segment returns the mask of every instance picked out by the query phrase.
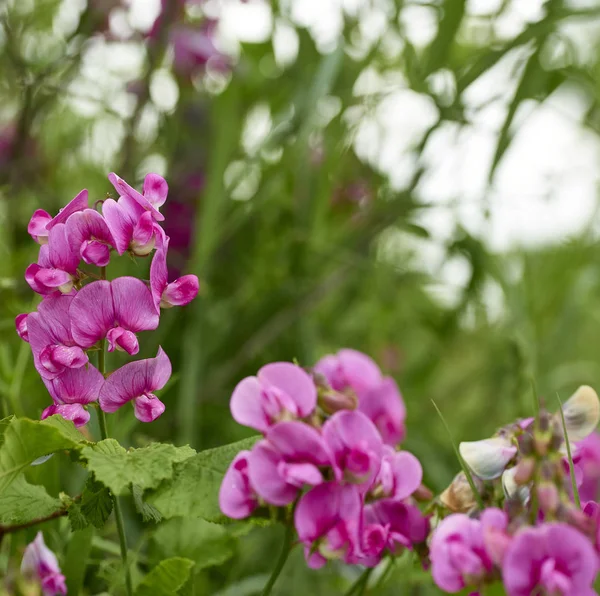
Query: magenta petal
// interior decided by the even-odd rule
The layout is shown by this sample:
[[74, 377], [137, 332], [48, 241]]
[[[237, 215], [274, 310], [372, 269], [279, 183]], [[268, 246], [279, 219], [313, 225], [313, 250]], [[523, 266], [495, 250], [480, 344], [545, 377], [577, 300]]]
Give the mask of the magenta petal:
[[413, 494], [419, 487], [422, 481], [423, 472], [422, 467], [418, 459], [412, 454], [406, 451], [401, 451], [395, 453], [391, 461], [392, 471], [394, 478], [394, 494], [391, 496], [396, 499], [402, 500]]
[[124, 254], [128, 248], [133, 234], [133, 223], [126, 212], [120, 204], [111, 199], [107, 199], [103, 204], [102, 210], [103, 214], [114, 240], [114, 245], [120, 255]]
[[150, 394], [139, 397], [134, 400], [134, 407], [135, 417], [142, 422], [152, 422], [162, 415], [165, 409], [165, 405], [155, 396]]
[[89, 422], [90, 415], [84, 407], [80, 404], [75, 404], [59, 405], [55, 404], [46, 408], [41, 415], [41, 419], [43, 420], [53, 415], [57, 414], [63, 417], [64, 419], [73, 421], [74, 424], [77, 428], [83, 426]]
[[106, 336], [108, 344], [108, 351], [111, 352], [117, 349], [125, 352], [131, 355], [136, 355], [139, 351], [139, 343], [136, 336], [133, 332], [126, 330], [121, 327], [114, 327], [109, 330]]
[[331, 457], [319, 432], [306, 424], [298, 421], [284, 421], [276, 424], [267, 430], [266, 437], [276, 448], [279, 452], [287, 461], [304, 462], [309, 462], [321, 466], [326, 466], [331, 465]]
[[242, 519], [248, 517], [258, 507], [258, 502], [255, 494], [250, 484], [248, 473], [248, 463], [249, 451], [240, 451], [230, 465], [223, 479], [219, 493], [219, 503], [221, 511], [227, 516], [233, 519]]
[[247, 377], [238, 383], [233, 392], [230, 402], [230, 408], [233, 419], [240, 424], [257, 430], [264, 433], [269, 428], [269, 421], [263, 409], [262, 398], [262, 389], [259, 381], [257, 377]]
[[145, 178], [143, 188], [143, 195], [154, 207], [158, 208], [164, 204], [167, 198], [168, 192], [168, 185], [165, 179], [154, 173], [149, 173]]
[[21, 565], [21, 573], [27, 577], [36, 578], [41, 585], [45, 596], [56, 596], [56, 594], [66, 595], [67, 591], [64, 574], [62, 575], [57, 559], [53, 552], [45, 546], [42, 532], [39, 531], [34, 541], [27, 546], [24, 553]]
[[73, 248], [70, 241], [66, 224], [58, 223], [49, 231], [48, 244], [49, 249], [48, 257], [53, 267], [63, 270], [73, 275], [76, 273], [80, 260], [79, 254]]
[[130, 198], [134, 200], [143, 208], [151, 212], [155, 221], [163, 221], [164, 217], [155, 206], [153, 206], [149, 200], [133, 188], [122, 179], [114, 173], [110, 173], [108, 178], [120, 195], [128, 196]]
[[116, 321], [123, 327], [134, 332], [146, 330], [152, 330], [157, 328], [159, 321], [159, 316], [155, 310], [151, 292], [141, 280], [131, 277], [121, 277], [111, 281], [112, 296]]
[[402, 398], [395, 381], [388, 377], [369, 391], [359, 392], [359, 404], [358, 409], [370, 418], [378, 429], [385, 443], [393, 446], [397, 444], [404, 438], [405, 432], [404, 422], [406, 417], [406, 410]]
[[152, 259], [150, 270], [150, 286], [153, 299], [157, 313], [159, 311], [163, 292], [168, 284], [167, 252], [169, 240], [167, 236], [157, 247], [157, 249]]
[[82, 259], [88, 264], [94, 265], [98, 267], [106, 267], [110, 260], [110, 247], [106, 244], [94, 241], [89, 241], [87, 240], [82, 243], [80, 253]]
[[48, 234], [47, 225], [52, 219], [49, 213], [43, 210], [39, 209], [35, 211], [30, 220], [27, 230], [34, 240], [40, 244], [47, 241]]
[[365, 391], [377, 386], [382, 379], [380, 370], [376, 363], [368, 356], [356, 350], [350, 349], [341, 349], [337, 355], [348, 383], [356, 391]]
[[57, 343], [68, 345], [74, 344], [71, 330], [71, 319], [69, 315], [69, 310], [74, 298], [73, 296], [59, 295], [47, 296], [39, 305], [37, 311], [42, 319], [44, 325]]
[[183, 306], [188, 304], [197, 296], [199, 289], [199, 281], [196, 275], [189, 274], [181, 277], [169, 284], [167, 286], [162, 295], [161, 305], [174, 306]]
[[104, 380], [103, 375], [93, 366], [89, 364], [87, 366], [76, 368], [68, 368], [59, 376], [51, 380], [44, 379], [44, 383], [48, 389], [51, 396], [58, 404], [85, 404], [93, 402], [98, 399]]
[[28, 331], [27, 318], [30, 313], [23, 313], [16, 316], [15, 320], [15, 324], [17, 333], [21, 339], [27, 342], [29, 341], [28, 335]]
[[146, 394], [150, 394], [157, 390], [162, 389], [170, 377], [171, 373], [171, 363], [165, 352], [160, 347], [156, 357], [137, 361], [126, 364], [111, 374], [104, 383], [100, 392], [100, 406], [106, 412], [114, 412], [124, 404], [133, 399], [139, 398]]
[[88, 193], [87, 188], [81, 191], [63, 208], [59, 212], [47, 225], [47, 229], [50, 230], [57, 225], [65, 223], [71, 215], [88, 207]]
[[72, 322], [72, 332], [75, 342], [85, 348], [90, 347], [105, 336], [108, 330], [114, 325], [115, 315], [111, 290], [111, 284], [107, 281], [102, 280], [93, 282], [83, 287], [73, 299], [69, 310], [69, 314]]
[[250, 482], [255, 489], [258, 495], [264, 499], [267, 503], [277, 506], [284, 506], [293, 502], [299, 491], [298, 487], [288, 484], [284, 478], [278, 473], [278, 466], [282, 461], [281, 457], [273, 447], [268, 442], [263, 440], [255, 445], [248, 457], [248, 470]]
[[314, 410], [316, 406], [317, 394], [316, 388], [312, 379], [303, 369], [296, 365], [286, 362], [277, 362], [266, 365], [258, 371], [258, 379], [266, 382], [282, 390], [294, 401], [298, 408], [299, 417], [305, 417], [310, 415]]
[[70, 290], [72, 287], [72, 277], [65, 271], [61, 269], [50, 268], [48, 269], [39, 269], [35, 275], [35, 283], [46, 290], [46, 294], [50, 290], [60, 289], [62, 292], [62, 288]]

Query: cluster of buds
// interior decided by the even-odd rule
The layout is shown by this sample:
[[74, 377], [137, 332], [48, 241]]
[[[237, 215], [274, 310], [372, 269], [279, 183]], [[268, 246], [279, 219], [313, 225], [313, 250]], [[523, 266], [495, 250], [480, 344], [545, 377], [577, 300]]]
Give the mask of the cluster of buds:
[[260, 431], [264, 435], [250, 451], [242, 451], [236, 457], [225, 475], [220, 492], [220, 506], [225, 515], [237, 519], [248, 517], [262, 508], [284, 508], [283, 515], [292, 514], [299, 541], [303, 544], [308, 565], [317, 569], [333, 558], [352, 564], [375, 566], [386, 553], [397, 553], [425, 541], [430, 523], [416, 506], [415, 497], [421, 486], [422, 468], [415, 455], [399, 448], [399, 442], [404, 436], [405, 408], [396, 384], [392, 379], [383, 377], [377, 365], [365, 355], [352, 350], [344, 350], [318, 361], [310, 374], [295, 364], [283, 362], [269, 364], [260, 369], [257, 376], [244, 379], [236, 386], [231, 399], [231, 413], [237, 422]]
[[[595, 390], [583, 385], [562, 407], [562, 411], [554, 414], [542, 409], [537, 417], [518, 421], [502, 429], [492, 438], [460, 444], [459, 451], [471, 474], [472, 486], [464, 473], [459, 474], [439, 498], [439, 521], [430, 538], [429, 551], [434, 582], [444, 591], [454, 593], [466, 588], [483, 591], [485, 585], [501, 579], [509, 596], [543, 593], [570, 596], [595, 593], [591, 587], [600, 567], [599, 533], [600, 509], [593, 500], [579, 507], [573, 492], [591, 481], [583, 470], [585, 466], [597, 472], [599, 467], [591, 465], [596, 459], [585, 452], [599, 439], [593, 433], [600, 419], [600, 402]], [[597, 484], [600, 476], [596, 473], [594, 480]], [[568, 459], [569, 445], [573, 457]], [[480, 493], [476, 496], [473, 487]]]
[[[44, 410], [42, 419], [57, 413], [79, 426], [86, 424], [90, 416], [84, 406], [97, 401], [104, 412], [113, 412], [129, 401], [133, 402], [135, 414], [140, 421], [149, 422], [161, 415], [166, 407], [153, 393], [163, 388], [171, 375], [171, 363], [160, 347], [156, 357], [126, 364], [105, 379], [104, 374], [90, 363], [90, 352], [102, 350], [106, 341], [109, 351], [119, 350], [133, 356], [139, 352], [137, 333], [158, 328], [161, 309], [189, 303], [197, 295], [199, 286], [197, 276], [187, 275], [168, 283], [167, 254], [169, 240], [159, 223], [165, 219], [159, 210], [167, 199], [168, 187], [166, 181], [155, 173], [146, 176], [142, 194], [113, 173], [108, 178], [120, 196], [118, 200], [109, 199], [95, 203], [101, 211], [88, 207], [88, 190], [83, 190], [54, 217], [42, 210], [36, 210], [29, 223], [28, 231], [40, 246], [38, 260], [26, 269], [25, 278], [33, 290], [44, 297], [36, 312], [16, 316], [17, 331], [22, 339], [30, 343], [34, 364], [53, 400], [53, 404]], [[153, 252], [148, 283], [134, 277], [122, 277], [107, 281], [106, 268], [113, 256], [127, 253], [132, 257], [148, 257]]]

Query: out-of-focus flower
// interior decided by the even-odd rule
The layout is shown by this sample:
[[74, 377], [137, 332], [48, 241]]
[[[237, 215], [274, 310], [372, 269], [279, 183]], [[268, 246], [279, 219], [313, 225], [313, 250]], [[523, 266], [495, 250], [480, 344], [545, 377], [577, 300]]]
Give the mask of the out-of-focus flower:
[[220, 488], [219, 497], [219, 505], [222, 512], [229, 517], [233, 519], [242, 519], [250, 516], [258, 506], [258, 497], [251, 485], [248, 472], [250, 451], [241, 451], [236, 456], [230, 465], [225, 475]]
[[333, 482], [328, 482], [315, 487], [301, 497], [295, 509], [294, 522], [300, 542], [304, 544], [305, 557], [310, 568], [321, 568], [329, 560], [339, 559], [349, 562], [355, 562], [360, 553], [360, 541], [359, 537], [361, 506], [361, 499], [357, 489], [351, 485], [343, 486]]
[[138, 354], [139, 346], [135, 332], [157, 329], [160, 317], [156, 311], [150, 290], [141, 280], [130, 277], [121, 277], [110, 281], [95, 281], [81, 289], [73, 299], [69, 312], [73, 337], [79, 346], [87, 349], [106, 336], [110, 352], [118, 348], [132, 355]]
[[480, 478], [484, 480], [490, 480], [501, 476], [506, 466], [510, 460], [514, 458], [518, 450], [507, 437], [493, 437], [492, 438], [471, 442], [461, 442], [459, 446], [459, 451], [461, 456], [472, 471]]
[[504, 583], [508, 596], [528, 596], [537, 592], [567, 596], [590, 596], [597, 593], [591, 588], [598, 569], [597, 556], [591, 543], [581, 532], [566, 524], [558, 522], [544, 524], [540, 526], [521, 529], [515, 535], [505, 554], [502, 569]]
[[370, 490], [371, 494], [380, 498], [398, 500], [403, 500], [409, 497], [418, 489], [421, 484], [423, 473], [421, 465], [417, 458], [412, 454], [407, 451], [396, 451], [389, 446], [384, 446], [383, 456], [381, 461], [381, 465], [374, 484]]
[[574, 458], [574, 465], [581, 471], [582, 477], [581, 482], [578, 488], [580, 497], [582, 502], [589, 501], [598, 501], [600, 498], [600, 433], [594, 432], [577, 444]]
[[27, 318], [29, 315], [29, 313], [23, 313], [16, 316], [15, 321], [15, 326], [18, 334], [21, 339], [29, 343], [29, 338], [27, 322]]
[[[451, 483], [441, 494], [439, 498], [441, 503], [449, 510], [456, 513], [465, 513], [470, 511], [476, 506], [477, 502], [465, 473], [462, 471], [456, 475]], [[473, 478], [477, 490], [482, 489], [483, 483], [478, 477]]]
[[199, 26], [177, 25], [170, 31], [170, 40], [172, 44], [174, 53], [174, 60], [173, 64], [175, 71], [182, 75], [190, 76], [199, 70], [204, 68], [209, 64], [215, 70], [226, 72], [231, 68], [231, 60], [216, 48], [214, 41], [215, 23], [211, 21], [205, 21]]
[[280, 421], [304, 418], [310, 415], [316, 407], [317, 392], [311, 377], [299, 367], [291, 363], [283, 362], [277, 362], [266, 365], [259, 370], [257, 376], [246, 377], [236, 387], [232, 395], [230, 405], [232, 416], [238, 423], [255, 429], [261, 432], [266, 432], [270, 426]]
[[40, 418], [43, 420], [54, 415], [59, 415], [65, 419], [73, 422], [76, 428], [83, 426], [89, 422], [90, 416], [89, 412], [84, 408], [82, 404], [54, 404], [44, 409]]
[[150, 422], [158, 418], [165, 411], [165, 406], [153, 392], [162, 389], [170, 378], [172, 370], [170, 360], [160, 346], [156, 357], [128, 363], [115, 371], [105, 381], [100, 391], [99, 403], [103, 411], [111, 413], [116, 411], [127, 402], [133, 401], [136, 418], [143, 422]]
[[61, 571], [56, 556], [45, 544], [42, 532], [39, 531], [34, 541], [27, 546], [22, 560], [21, 571], [24, 575], [35, 578], [40, 582], [44, 596], [56, 596], [56, 594], [66, 595], [67, 593], [65, 578]]

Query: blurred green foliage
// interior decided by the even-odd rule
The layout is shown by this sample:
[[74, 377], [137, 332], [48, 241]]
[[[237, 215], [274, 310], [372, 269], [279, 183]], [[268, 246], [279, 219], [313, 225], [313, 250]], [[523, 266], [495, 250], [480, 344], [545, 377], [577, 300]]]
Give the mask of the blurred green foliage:
[[[168, 406], [165, 415], [152, 425], [139, 424], [127, 410], [110, 417], [111, 435], [126, 445], [142, 447], [155, 440], [202, 449], [236, 441], [252, 434], [230, 420], [228, 400], [235, 383], [269, 361], [295, 359], [308, 366], [325, 353], [347, 346], [369, 353], [400, 383], [408, 411], [407, 447], [421, 458], [428, 485], [440, 492], [459, 468], [446, 434], [430, 400], [436, 401], [457, 440], [484, 438], [504, 423], [531, 412], [531, 381], [550, 405], [582, 383], [600, 387], [600, 361], [595, 343], [600, 335], [600, 255], [592, 227], [575, 238], [538, 248], [493, 253], [485, 241], [457, 226], [451, 241], [444, 244], [445, 261], [458, 257], [468, 264], [469, 276], [451, 304], [431, 290], [436, 281], [424, 266], [421, 248], [436, 239], [420, 222], [419, 215], [433, 207], [421, 197], [420, 184], [428, 166], [423, 157], [434, 132], [446, 123], [469, 124], [463, 93], [514, 50], [522, 53], [515, 94], [507, 106], [488, 177], [490, 181], [511, 143], [517, 111], [525, 101], [544, 102], [561, 85], [585, 95], [590, 105], [584, 126], [599, 135], [600, 83], [597, 47], [587, 48], [593, 59], [580, 60], [572, 47], [557, 55], [567, 25], [571, 31], [600, 17], [600, 3], [578, 8], [563, 0], [547, 0], [537, 21], [525, 22], [511, 38], [498, 35], [494, 25], [519, 2], [499, 1], [488, 15], [474, 17], [466, 0], [359, 2], [359, 15], [346, 14], [341, 38], [328, 54], [319, 51], [309, 31], [293, 23], [291, 2], [271, 3], [277, 22], [294, 28], [298, 41], [297, 57], [287, 65], [278, 64], [271, 41], [241, 44], [239, 59], [227, 74], [206, 73], [192, 80], [172, 73], [179, 97], [173, 109], [155, 109], [150, 86], [156, 71], [169, 69], [171, 55], [148, 45], [137, 86], [125, 115], [105, 96], [90, 116], [77, 107], [82, 78], [99, 35], [99, 21], [89, 6], [71, 32], [56, 27], [59, 0], [6, 1], [1, 9], [0, 67], [0, 413], [37, 418], [50, 399], [32, 366], [28, 346], [14, 334], [14, 316], [32, 310], [36, 302], [22, 275], [38, 250], [26, 232], [28, 218], [37, 207], [54, 212], [85, 186], [97, 201], [112, 192], [105, 175], [113, 170], [137, 185], [157, 156], [171, 187], [170, 201], [188, 201], [191, 240], [176, 266], [201, 277], [201, 296], [187, 308], [164, 312], [160, 330], [141, 338], [143, 355], [154, 355], [160, 343], [172, 359], [175, 375], [161, 397]], [[274, 561], [282, 528], [226, 532], [205, 522], [179, 529], [176, 519], [161, 525], [143, 524], [131, 501], [125, 513], [135, 563], [147, 572], [165, 557], [188, 570], [187, 558], [199, 563], [181, 594], [243, 596], [260, 592]], [[437, 120], [412, 147], [413, 172], [402, 189], [355, 154], [353, 112], [368, 114], [382, 97], [356, 95], [356, 81], [368, 68], [391, 80], [400, 72], [404, 84], [436, 105]], [[71, 535], [65, 519], [44, 526], [49, 542], [60, 554], [70, 585], [83, 594], [119, 594], [118, 551], [113, 524], [101, 536], [89, 528]], [[296, 548], [276, 587], [275, 594], [342, 594], [359, 572], [333, 563], [319, 572], [309, 571]], [[377, 572], [367, 594], [435, 594], [428, 577], [402, 556], [379, 584]], [[81, 493], [84, 478], [65, 456], [58, 456], [27, 473], [31, 482], [44, 484], [52, 496]], [[432, 40], [420, 48], [411, 43], [402, 14], [419, 4], [437, 22]], [[0, 552], [0, 571], [10, 586], [30, 531], [5, 537]], [[270, 113], [271, 125], [256, 147], [247, 148], [242, 135], [257, 107]], [[386, 18], [385, 30], [375, 41], [365, 42], [366, 17], [377, 8]], [[147, 261], [109, 266], [109, 276], [148, 269]], [[443, 71], [453, 83], [441, 94], [433, 91], [430, 76]], [[103, 149], [98, 126], [113, 134], [111, 149]], [[152, 131], [143, 132], [144, 115], [155, 117]], [[489, 287], [499, 296], [500, 308], [490, 307]], [[110, 370], [122, 360], [110, 354]], [[202, 181], [189, 190], [190, 175]], [[388, 51], [391, 39], [399, 41], [396, 51]]]

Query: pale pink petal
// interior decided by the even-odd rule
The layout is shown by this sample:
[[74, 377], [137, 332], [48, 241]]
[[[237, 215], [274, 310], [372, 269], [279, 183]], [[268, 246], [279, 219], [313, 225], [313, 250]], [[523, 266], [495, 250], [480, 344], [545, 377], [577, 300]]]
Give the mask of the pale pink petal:
[[151, 293], [147, 286], [140, 280], [132, 277], [120, 277], [111, 282], [112, 297], [114, 306], [115, 320], [123, 327], [132, 331], [152, 330], [157, 328], [159, 321], [159, 316], [155, 309]]
[[321, 466], [331, 465], [331, 457], [320, 434], [316, 429], [298, 421], [284, 421], [276, 424], [267, 430], [266, 437], [276, 448], [281, 455], [288, 461], [297, 462], [309, 462]]
[[230, 403], [230, 408], [233, 419], [240, 424], [264, 432], [269, 428], [269, 420], [263, 409], [262, 402], [262, 389], [259, 381], [257, 377], [247, 377], [238, 383], [233, 392]]
[[52, 219], [51, 215], [42, 209], [38, 209], [33, 214], [28, 225], [27, 231], [35, 241], [41, 244], [47, 241], [48, 234], [47, 225]]
[[81, 191], [63, 208], [59, 212], [47, 225], [47, 229], [50, 230], [57, 225], [65, 223], [71, 215], [88, 207], [88, 193], [87, 188]]
[[134, 399], [134, 409], [135, 417], [142, 422], [152, 422], [162, 415], [165, 409], [165, 404], [152, 394], [147, 394]]
[[236, 456], [230, 465], [223, 479], [219, 493], [219, 505], [222, 512], [227, 516], [233, 519], [242, 519], [251, 515], [254, 510], [258, 507], [258, 501], [255, 493], [250, 484], [248, 473], [248, 463], [249, 451], [241, 451]]
[[80, 368], [68, 368], [59, 376], [54, 379], [50, 380], [43, 379], [45, 384], [48, 389], [51, 396], [58, 404], [75, 404], [73, 403], [85, 404], [97, 401], [104, 381], [104, 376], [93, 366], [89, 364]]
[[124, 254], [128, 248], [133, 234], [134, 225], [122, 205], [112, 199], [108, 199], [104, 201], [102, 209], [104, 217], [110, 230], [114, 240], [114, 245], [120, 255]]
[[258, 379], [268, 383], [284, 391], [295, 403], [298, 408], [299, 417], [305, 417], [310, 415], [314, 410], [316, 406], [317, 394], [316, 388], [310, 375], [297, 365], [287, 362], [275, 362], [267, 365], [261, 368], [258, 373]]
[[368, 356], [356, 350], [350, 349], [341, 349], [337, 355], [348, 383], [355, 391], [365, 391], [375, 387], [381, 382], [382, 378], [380, 370], [376, 363]]
[[168, 185], [165, 179], [154, 173], [149, 173], [145, 178], [143, 188], [143, 192], [144, 196], [154, 207], [159, 208], [165, 203], [168, 193]]
[[293, 502], [298, 494], [299, 488], [287, 483], [278, 472], [278, 466], [282, 461], [282, 459], [273, 446], [266, 441], [261, 441], [254, 446], [248, 458], [248, 471], [251, 484], [255, 489], [258, 495], [264, 499], [267, 503], [277, 506], [284, 506]]
[[74, 340], [80, 346], [86, 348], [90, 347], [105, 336], [108, 330], [114, 326], [115, 314], [110, 282], [102, 280], [93, 282], [83, 287], [73, 299], [69, 311], [72, 323], [71, 327]]
[[383, 381], [369, 391], [359, 392], [359, 404], [358, 409], [370, 418], [378, 429], [384, 442], [390, 445], [395, 446], [404, 438], [406, 411], [402, 398], [396, 383], [393, 379], [386, 377]]
[[29, 341], [28, 334], [27, 318], [30, 313], [23, 313], [16, 316], [15, 320], [15, 324], [16, 328], [18, 334], [21, 339], [27, 342]]
[[80, 404], [75, 404], [59, 405], [55, 404], [46, 408], [41, 415], [41, 419], [43, 420], [53, 415], [57, 414], [63, 417], [64, 419], [73, 421], [74, 425], [77, 427], [83, 426], [89, 422], [90, 416], [89, 412]]

